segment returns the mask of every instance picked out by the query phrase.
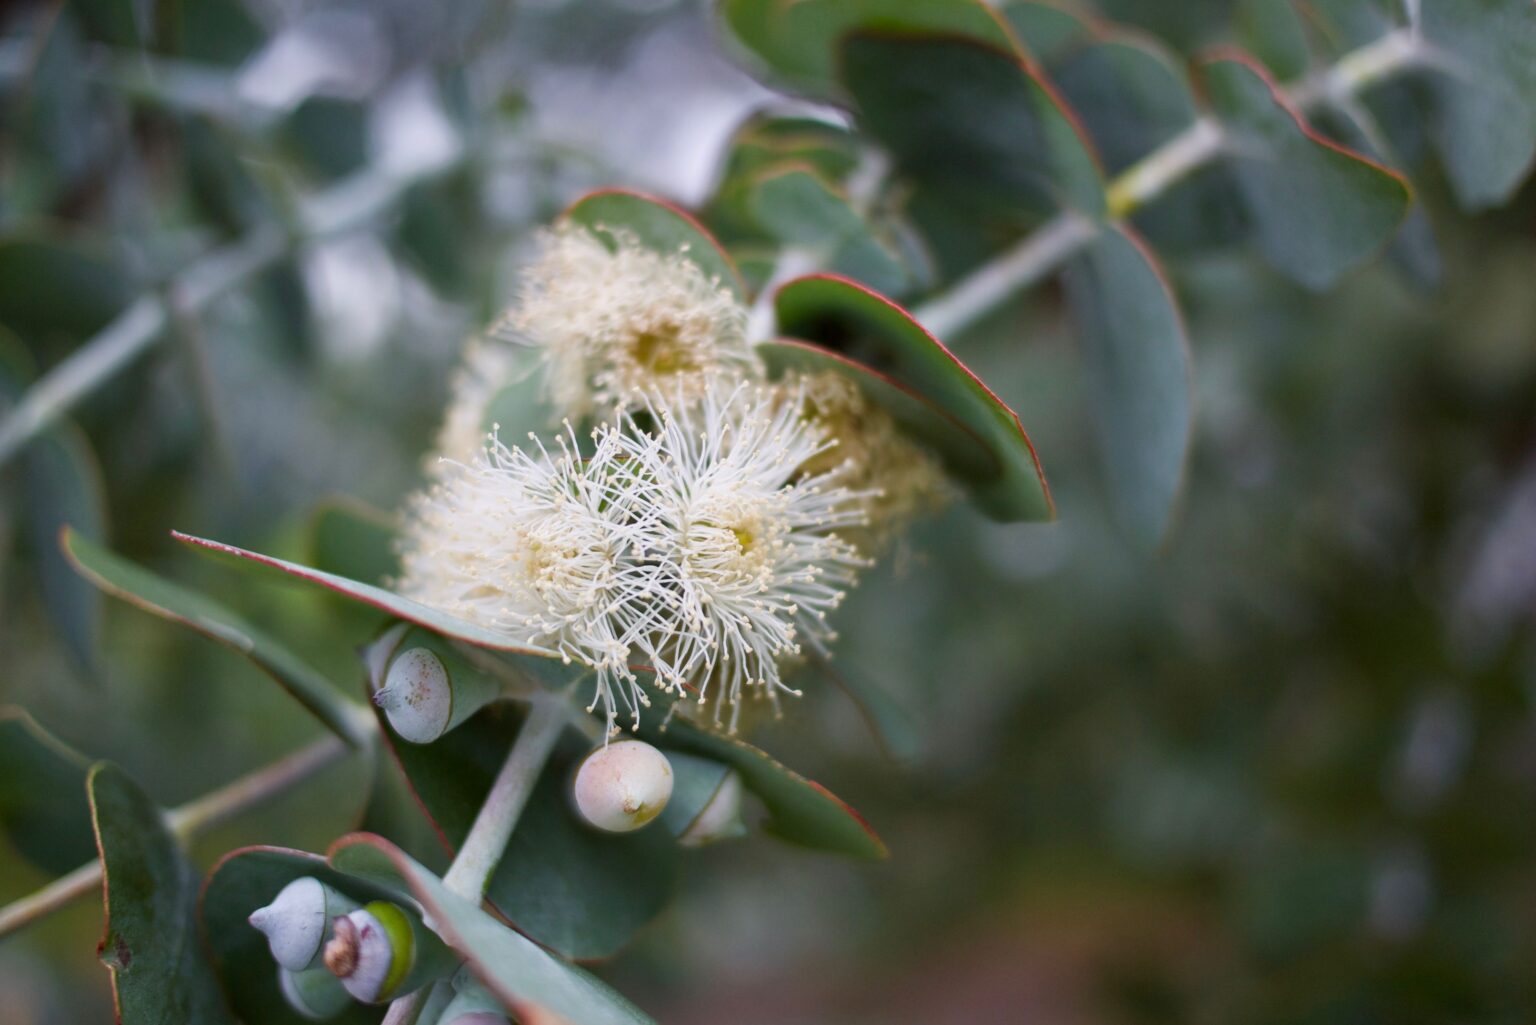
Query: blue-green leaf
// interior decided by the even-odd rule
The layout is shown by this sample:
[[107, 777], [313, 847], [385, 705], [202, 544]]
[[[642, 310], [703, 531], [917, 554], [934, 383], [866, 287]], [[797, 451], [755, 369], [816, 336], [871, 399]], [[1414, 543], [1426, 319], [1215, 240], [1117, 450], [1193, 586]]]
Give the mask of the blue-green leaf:
[[1103, 231], [1069, 263], [1065, 277], [1067, 295], [1081, 331], [1089, 386], [1111, 494], [1126, 526], [1145, 543], [1156, 544], [1167, 530], [1182, 480], [1192, 434], [1193, 409], [1189, 347], [1176, 301], [1152, 252], [1125, 227], [1110, 227]]

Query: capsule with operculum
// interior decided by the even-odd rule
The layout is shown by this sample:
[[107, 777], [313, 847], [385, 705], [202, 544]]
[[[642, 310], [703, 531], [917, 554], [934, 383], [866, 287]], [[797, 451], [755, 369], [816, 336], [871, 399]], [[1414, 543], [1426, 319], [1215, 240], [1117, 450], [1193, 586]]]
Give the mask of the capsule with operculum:
[[368, 670], [373, 701], [383, 710], [392, 729], [405, 741], [424, 745], [436, 740], [501, 695], [501, 684], [488, 674], [473, 667], [444, 640], [427, 631], [402, 623], [390, 627], [362, 652]]
[[331, 922], [332, 935], [322, 954], [324, 966], [353, 998], [364, 1003], [382, 1003], [417, 989], [426, 982], [452, 973], [458, 959], [416, 916], [387, 901], [374, 901]]
[[279, 987], [288, 1005], [304, 1018], [314, 1021], [322, 1021], [334, 1018], [354, 1002], [336, 977], [322, 966], [298, 972], [279, 967]]
[[645, 826], [660, 814], [670, 800], [674, 783], [673, 769], [665, 754], [645, 741], [627, 739], [596, 748], [583, 759], [574, 779], [574, 798], [578, 812], [591, 825], [608, 832], [630, 832]]
[[293, 972], [300, 972], [318, 964], [329, 924], [336, 917], [347, 914], [358, 907], [358, 903], [312, 877], [304, 877], [288, 883], [267, 906], [257, 909], [247, 920], [265, 935], [273, 958], [279, 966]]

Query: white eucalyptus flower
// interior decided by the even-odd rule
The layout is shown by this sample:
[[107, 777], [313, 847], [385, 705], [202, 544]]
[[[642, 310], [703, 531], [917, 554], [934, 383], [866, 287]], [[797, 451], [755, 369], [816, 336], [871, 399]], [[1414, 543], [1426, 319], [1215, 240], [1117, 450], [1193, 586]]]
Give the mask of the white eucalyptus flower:
[[714, 689], [736, 727], [741, 696], [751, 687], [777, 700], [782, 661], [800, 653], [802, 640], [821, 650], [833, 637], [825, 616], [840, 603], [865, 560], [836, 532], [864, 524], [863, 495], [841, 485], [846, 466], [808, 475], [801, 468], [832, 445], [820, 425], [768, 387], [714, 387], [692, 401], [680, 395], [663, 406], [636, 397], [641, 412], [599, 427], [584, 459], [569, 427], [556, 451], [509, 449], [498, 440], [466, 463], [451, 464], [434, 486], [411, 503], [404, 532], [402, 594], [462, 617], [519, 636], [597, 671], [596, 697], [612, 727], [622, 707], [637, 721], [647, 699], [632, 667], [653, 668], [660, 686], [680, 693], [692, 688], [702, 704]]
[[643, 246], [628, 232], [609, 230], [601, 236], [573, 224], [545, 233], [540, 258], [525, 270], [517, 302], [491, 329], [490, 335], [535, 348], [544, 363], [549, 400], [562, 414], [578, 421], [594, 413], [605, 416], [636, 393], [700, 395], [721, 374], [737, 379], [760, 374], [759, 364], [746, 338], [747, 311], [723, 284], [710, 278], [682, 252], [666, 255]]
[[819, 422], [801, 416], [802, 405], [767, 387], [739, 386], [732, 390], [716, 387], [696, 400], [646, 406], [655, 430], [621, 432], [634, 471], [656, 489], [651, 549], [658, 563], [658, 587], [676, 595], [676, 614], [646, 641], [651, 661], [663, 686], [695, 688], [702, 705], [717, 691], [716, 721], [721, 720], [721, 705], [730, 707], [730, 728], [737, 727], [742, 696], [754, 686], [776, 703], [779, 690], [795, 693], [781, 682], [781, 662], [800, 653], [802, 639], [820, 652], [835, 637], [825, 619], [842, 601], [866, 560], [837, 532], [865, 525], [864, 494], [844, 486], [849, 467], [841, 462], [821, 472], [806, 473], [804, 467], [835, 445]]

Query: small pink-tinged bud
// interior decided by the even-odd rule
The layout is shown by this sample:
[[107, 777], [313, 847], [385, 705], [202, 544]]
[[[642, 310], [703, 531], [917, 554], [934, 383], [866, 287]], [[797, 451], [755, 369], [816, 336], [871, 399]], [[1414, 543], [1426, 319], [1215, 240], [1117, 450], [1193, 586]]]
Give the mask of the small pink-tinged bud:
[[641, 828], [661, 813], [671, 797], [674, 780], [671, 766], [664, 754], [650, 744], [637, 740], [621, 740], [593, 750], [582, 762], [575, 777], [574, 792], [576, 807], [583, 818], [597, 828], [611, 832], [628, 832]]

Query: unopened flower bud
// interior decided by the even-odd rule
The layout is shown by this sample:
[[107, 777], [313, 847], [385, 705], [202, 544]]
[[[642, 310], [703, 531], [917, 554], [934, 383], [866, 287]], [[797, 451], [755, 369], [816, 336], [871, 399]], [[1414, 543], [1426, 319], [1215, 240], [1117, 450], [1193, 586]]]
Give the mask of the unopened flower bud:
[[358, 904], [313, 877], [306, 877], [292, 881], [280, 891], [270, 904], [255, 911], [248, 918], [249, 923], [266, 935], [273, 959], [284, 968], [298, 973], [317, 964], [328, 924], [332, 919], [356, 909]]
[[285, 999], [291, 1008], [308, 1020], [321, 1021], [335, 1017], [352, 1004], [352, 999], [336, 977], [322, 967], [296, 972], [279, 967], [279, 985]]
[[473, 1011], [450, 1018], [444, 1018], [445, 1025], [510, 1025], [510, 1020], [506, 1015], [491, 1011]]
[[433, 742], [500, 695], [500, 684], [468, 663], [443, 640], [415, 627], [401, 632], [398, 628], [384, 632], [363, 654], [369, 673], [375, 703], [383, 710], [392, 729], [405, 741], [421, 744]]
[[671, 766], [664, 754], [650, 744], [637, 740], [621, 740], [593, 750], [582, 762], [575, 777], [574, 793], [577, 809], [586, 821], [600, 829], [611, 832], [629, 832], [640, 828], [654, 819], [666, 806], [671, 796], [674, 780]]
[[677, 838], [683, 846], [696, 847], [742, 835], [747, 831], [741, 815], [742, 801], [742, 781], [739, 773], [734, 768], [726, 772], [714, 793], [695, 818]]
[[438, 938], [394, 903], [375, 901], [332, 922], [332, 937], [323, 950], [323, 964], [353, 998], [366, 1003], [381, 1003], [415, 989], [425, 981], [452, 970], [455, 960]]

